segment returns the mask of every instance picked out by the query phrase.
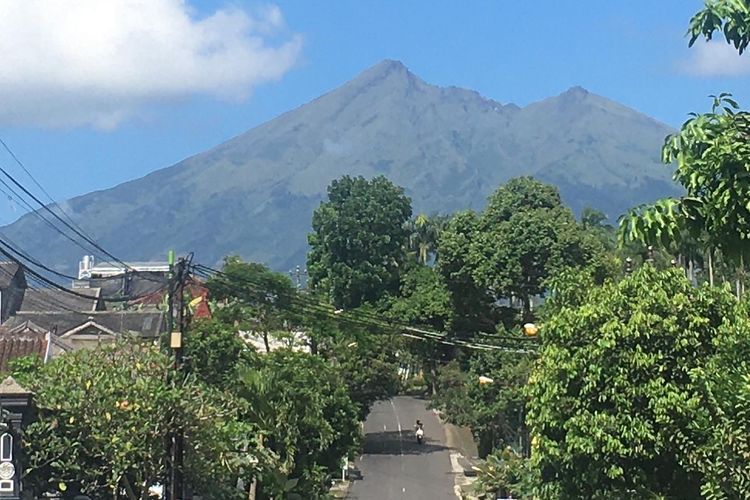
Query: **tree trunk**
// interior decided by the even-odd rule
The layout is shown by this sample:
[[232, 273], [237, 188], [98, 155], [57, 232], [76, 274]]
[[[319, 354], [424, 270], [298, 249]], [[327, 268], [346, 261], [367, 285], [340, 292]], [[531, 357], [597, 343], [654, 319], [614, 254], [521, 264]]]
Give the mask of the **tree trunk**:
[[524, 322], [529, 322], [533, 321], [533, 316], [530, 296], [526, 295], [521, 298], [522, 302], [522, 316]]
[[437, 370], [435, 360], [430, 360], [430, 384], [431, 394], [434, 398], [437, 392], [436, 385]]
[[268, 336], [268, 332], [264, 330], [263, 333], [263, 339], [265, 348], [267, 353], [270, 353], [270, 348]]
[[309, 345], [310, 347], [310, 351], [312, 355], [317, 355], [318, 353], [318, 343], [314, 336], [311, 336]]
[[707, 260], [709, 276], [709, 283], [712, 288], [714, 285], [714, 281], [713, 258], [713, 254], [712, 249], [709, 248], [708, 251], [707, 256]]
[[744, 255], [740, 254], [740, 294], [742, 298], [744, 296], [745, 288], [745, 278], [744, 259]]
[[257, 482], [257, 478], [253, 477], [253, 479], [250, 486], [248, 496], [248, 500], [255, 500], [256, 498]]
[[740, 263], [739, 268], [737, 273], [736, 284], [736, 290], [737, 300], [741, 300], [744, 290], [743, 280], [744, 276], [744, 260], [743, 255], [740, 255]]

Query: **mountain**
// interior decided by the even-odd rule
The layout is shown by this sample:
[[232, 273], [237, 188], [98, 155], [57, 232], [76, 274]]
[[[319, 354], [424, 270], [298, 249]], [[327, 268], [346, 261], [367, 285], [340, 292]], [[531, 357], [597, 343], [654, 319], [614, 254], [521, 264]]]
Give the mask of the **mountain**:
[[[126, 260], [163, 259], [170, 247], [181, 253], [194, 251], [198, 261], [214, 265], [226, 254], [236, 254], [284, 270], [305, 262], [306, 240], [312, 212], [323, 198], [329, 181], [345, 174], [371, 176], [382, 174], [406, 189], [416, 212], [448, 212], [468, 208], [481, 209], [491, 191], [511, 177], [528, 174], [559, 186], [564, 199], [576, 212], [588, 205], [599, 209], [614, 219], [631, 206], [679, 192], [672, 182], [670, 169], [660, 164], [660, 150], [664, 137], [672, 131], [669, 127], [622, 105], [576, 87], [554, 97], [523, 107], [494, 101], [469, 90], [453, 87], [443, 88], [427, 84], [397, 61], [382, 61], [335, 90], [205, 152], [144, 177], [104, 190], [74, 198], [66, 204], [73, 219], [111, 252]], [[84, 251], [63, 239], [31, 214], [2, 229], [5, 235], [44, 261], [69, 270], [77, 263]]]

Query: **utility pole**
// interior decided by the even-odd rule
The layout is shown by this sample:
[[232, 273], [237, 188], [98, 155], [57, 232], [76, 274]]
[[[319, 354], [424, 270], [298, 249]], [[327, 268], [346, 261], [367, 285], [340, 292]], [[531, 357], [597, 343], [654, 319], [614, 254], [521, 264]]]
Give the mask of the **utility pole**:
[[[175, 279], [174, 266], [175, 255], [173, 250], [168, 251], [168, 263], [169, 265], [167, 291], [167, 318], [166, 316], [168, 341], [170, 346], [173, 344], [174, 320], [174, 289]], [[173, 441], [173, 435], [171, 425], [165, 437], [166, 464], [165, 465], [165, 475], [163, 483], [163, 496], [164, 500], [173, 500], [172, 491], [172, 479], [173, 459], [172, 455]], [[171, 378], [169, 369], [165, 375], [165, 381], [168, 386], [171, 382]]]
[[[174, 258], [174, 253], [170, 251], [169, 258], [169, 266], [168, 313], [167, 322], [170, 338], [170, 346], [174, 355], [172, 370], [168, 377], [175, 386], [179, 383], [182, 375], [183, 347], [183, 338], [185, 327], [184, 285], [187, 271], [187, 266], [184, 258], [180, 258], [175, 265]], [[165, 487], [165, 500], [184, 500], [184, 473], [183, 469], [184, 455], [184, 430], [179, 426], [173, 426], [167, 438], [167, 479]], [[177, 419], [173, 416], [173, 423]]]

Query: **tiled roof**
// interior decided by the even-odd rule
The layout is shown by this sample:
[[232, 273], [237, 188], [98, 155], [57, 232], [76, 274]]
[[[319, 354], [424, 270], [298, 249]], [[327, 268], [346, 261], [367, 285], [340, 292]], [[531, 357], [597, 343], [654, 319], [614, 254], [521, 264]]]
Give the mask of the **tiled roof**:
[[10, 361], [17, 358], [28, 355], [36, 355], [43, 359], [47, 351], [47, 338], [46, 334], [29, 332], [25, 333], [12, 333], [6, 332], [0, 334], [0, 372], [8, 372]]
[[144, 337], [158, 337], [165, 325], [165, 316], [162, 311], [120, 311], [72, 312], [42, 312], [20, 311], [14, 316], [8, 319], [4, 325], [10, 329], [28, 321], [38, 326], [55, 332], [58, 336], [62, 336], [90, 322], [116, 334], [124, 333], [137, 334]]
[[50, 331], [37, 325], [32, 322], [33, 321], [26, 321], [20, 322], [15, 325], [11, 327], [8, 322], [7, 322], [0, 326], [0, 334], [7, 333], [17, 334], [28, 333], [32, 333], [45, 334]]
[[58, 311], [71, 311], [92, 312], [96, 310], [97, 305], [99, 301], [100, 289], [96, 288], [81, 289], [75, 290], [76, 294], [89, 296], [89, 298], [80, 297], [57, 289], [30, 289], [26, 288], [23, 299], [19, 311], [35, 311], [39, 312]]
[[167, 287], [168, 279], [164, 273], [154, 272], [136, 272], [107, 277], [97, 278], [92, 278], [87, 280], [91, 288], [101, 288], [101, 297], [105, 298], [118, 297], [140, 297], [159, 293]]

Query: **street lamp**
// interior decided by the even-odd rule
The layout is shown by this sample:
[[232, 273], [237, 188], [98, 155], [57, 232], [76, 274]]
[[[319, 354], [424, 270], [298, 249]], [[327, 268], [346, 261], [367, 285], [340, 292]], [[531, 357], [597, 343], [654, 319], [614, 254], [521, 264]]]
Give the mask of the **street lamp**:
[[529, 337], [533, 337], [537, 336], [539, 329], [535, 324], [531, 323], [527, 323], [523, 325], [524, 334]]

